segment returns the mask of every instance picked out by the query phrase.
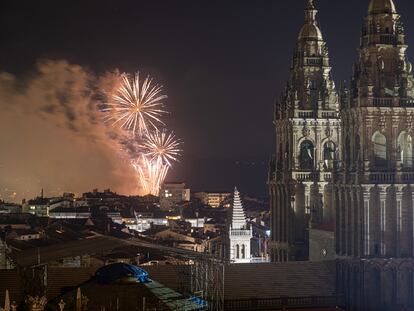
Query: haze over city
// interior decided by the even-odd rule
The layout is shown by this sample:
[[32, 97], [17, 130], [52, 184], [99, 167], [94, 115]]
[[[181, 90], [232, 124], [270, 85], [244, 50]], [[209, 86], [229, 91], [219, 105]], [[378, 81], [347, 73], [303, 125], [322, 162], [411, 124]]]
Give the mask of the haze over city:
[[[184, 141], [183, 154], [166, 179], [186, 181], [195, 188], [230, 189], [237, 183], [249, 194], [267, 196], [266, 184], [268, 164], [274, 147], [273, 104], [283, 90], [293, 49], [302, 20], [303, 1], [286, 2], [282, 1], [225, 1], [179, 1], [171, 2], [159, 1], [140, 2], [122, 1], [111, 4], [99, 1], [87, 1], [80, 10], [76, 1], [69, 3], [44, 2], [41, 7], [32, 2], [21, 6], [13, 1], [3, 4], [1, 12], [2, 46], [0, 53], [1, 86], [0, 177], [0, 194], [6, 199], [19, 201], [39, 193], [42, 188], [52, 196], [66, 190], [80, 193], [93, 187], [114, 189], [122, 193], [131, 194], [138, 192], [135, 173], [126, 160], [122, 160], [104, 138], [98, 138], [100, 130], [82, 115], [83, 102], [77, 98], [69, 98], [67, 103], [59, 103], [54, 96], [69, 81], [76, 81], [80, 88], [86, 76], [100, 77], [117, 69], [132, 74], [139, 70], [145, 75], [150, 75], [163, 86], [168, 98], [166, 105], [170, 113], [167, 118], [168, 125]], [[320, 0], [318, 4], [320, 25], [329, 46], [335, 81], [349, 80], [352, 65], [357, 57], [356, 48], [360, 31], [360, 22], [366, 13], [366, 3], [362, 1], [334, 1]], [[409, 16], [403, 16], [407, 31], [408, 44], [414, 43]], [[410, 12], [413, 5], [409, 0], [397, 4], [402, 12]], [[47, 105], [55, 105], [53, 112], [41, 108]]]

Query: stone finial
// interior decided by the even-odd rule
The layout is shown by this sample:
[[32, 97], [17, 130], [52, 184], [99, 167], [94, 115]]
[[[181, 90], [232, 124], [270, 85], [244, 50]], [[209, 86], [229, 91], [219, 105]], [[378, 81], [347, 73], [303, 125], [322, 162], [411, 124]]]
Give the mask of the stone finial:
[[62, 300], [64, 299], [61, 299], [58, 305], [60, 310], [60, 311], [64, 311], [64, 310], [66, 303]]
[[314, 1], [315, 0], [307, 0], [307, 7], [305, 8], [309, 9], [313, 9], [315, 8]]
[[47, 300], [45, 296], [42, 297], [36, 296], [35, 297], [28, 295], [25, 301], [30, 311], [44, 311], [44, 309], [47, 303]]
[[82, 295], [82, 311], [86, 311], [88, 310], [88, 306], [89, 298], [88, 300], [87, 296]]

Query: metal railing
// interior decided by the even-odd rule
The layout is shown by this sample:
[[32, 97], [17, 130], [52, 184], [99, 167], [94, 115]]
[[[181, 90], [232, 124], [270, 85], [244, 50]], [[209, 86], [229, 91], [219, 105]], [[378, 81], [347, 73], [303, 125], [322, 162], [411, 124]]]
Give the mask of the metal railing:
[[226, 311], [236, 311], [253, 310], [257, 311], [262, 310], [273, 310], [297, 308], [327, 308], [332, 307], [332, 308], [344, 306], [344, 296], [314, 296], [312, 297], [286, 297], [262, 299], [253, 299], [231, 300], [225, 300], [224, 305]]

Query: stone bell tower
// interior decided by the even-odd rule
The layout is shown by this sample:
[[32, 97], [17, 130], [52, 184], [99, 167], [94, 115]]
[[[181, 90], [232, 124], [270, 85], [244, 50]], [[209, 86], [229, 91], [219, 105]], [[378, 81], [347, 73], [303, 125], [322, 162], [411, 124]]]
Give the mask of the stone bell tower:
[[338, 175], [335, 193], [335, 205], [338, 211], [337, 218], [337, 251], [340, 255], [358, 257], [401, 257], [414, 256], [413, 232], [413, 206], [414, 190], [413, 146], [414, 96], [413, 77], [411, 73], [412, 65], [407, 59], [405, 37], [403, 24], [392, 0], [372, 0], [369, 6], [369, 11], [363, 25], [358, 60], [354, 66], [354, 72], [348, 99], [341, 112], [343, 123], [343, 168]]
[[231, 262], [238, 263], [249, 263], [251, 260], [251, 241], [253, 233], [251, 227], [249, 228], [238, 190], [235, 187], [233, 199], [232, 215], [229, 233], [230, 243], [230, 258]]
[[271, 202], [271, 233], [270, 254], [272, 261], [307, 260], [309, 246], [308, 229], [309, 225], [334, 222], [335, 216], [332, 204], [332, 174], [340, 155], [339, 151], [340, 141], [339, 99], [332, 76], [328, 49], [316, 20], [317, 10], [312, 0], [307, 0], [305, 10], [305, 21], [299, 34], [292, 61], [290, 78], [282, 95], [275, 106], [274, 122], [276, 133], [276, 152], [270, 165], [269, 178], [269, 187]]

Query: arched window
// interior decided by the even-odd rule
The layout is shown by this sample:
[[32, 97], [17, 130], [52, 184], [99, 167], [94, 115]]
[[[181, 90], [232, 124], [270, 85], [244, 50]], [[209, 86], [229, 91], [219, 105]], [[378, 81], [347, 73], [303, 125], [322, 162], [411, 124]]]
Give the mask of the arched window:
[[402, 132], [399, 136], [398, 141], [398, 146], [399, 158], [402, 163], [403, 167], [412, 167], [413, 161], [413, 151], [412, 136], [406, 132]]
[[300, 168], [304, 170], [313, 170], [314, 166], [314, 146], [312, 142], [308, 140], [305, 140], [301, 143], [300, 148], [300, 152], [299, 156]]
[[244, 244], [243, 244], [241, 248], [241, 258], [244, 259], [246, 258], [246, 248]]
[[373, 136], [372, 138], [374, 153], [374, 160], [375, 166], [380, 167], [385, 167], [387, 164], [387, 144], [386, 137], [381, 133], [377, 131]]
[[237, 260], [238, 259], [240, 258], [240, 247], [238, 244], [235, 246], [236, 252], [235, 256]]
[[336, 150], [336, 145], [334, 142], [330, 141], [329, 141], [325, 143], [323, 148], [323, 152], [324, 168], [327, 169], [333, 169], [334, 162], [335, 158]]

